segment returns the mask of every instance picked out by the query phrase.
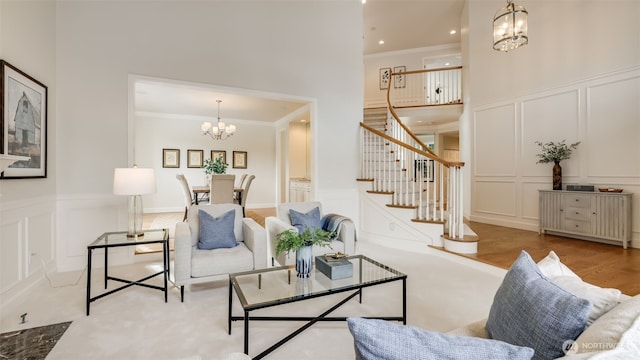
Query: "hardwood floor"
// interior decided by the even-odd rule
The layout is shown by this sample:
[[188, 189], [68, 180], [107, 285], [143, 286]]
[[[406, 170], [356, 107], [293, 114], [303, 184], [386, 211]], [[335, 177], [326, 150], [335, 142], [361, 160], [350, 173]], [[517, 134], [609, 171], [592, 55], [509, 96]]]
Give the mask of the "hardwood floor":
[[[617, 288], [627, 295], [635, 295], [640, 294], [640, 249], [630, 249], [624, 250], [621, 246], [609, 245], [595, 242], [550, 235], [540, 235], [536, 232], [510, 228], [475, 222], [468, 222], [469, 226], [479, 235], [478, 253], [471, 255], [459, 255], [499, 267], [508, 269], [518, 256], [522, 250], [527, 251], [535, 261], [542, 260], [552, 249], [560, 257], [561, 261], [587, 282], [603, 287]], [[275, 208], [266, 208], [262, 209], [247, 209], [246, 214], [264, 227], [264, 217], [269, 216], [275, 216]], [[152, 217], [145, 218], [145, 222], [152, 222]]]
[[507, 269], [523, 250], [527, 251], [535, 261], [541, 260], [552, 250], [560, 257], [561, 261], [571, 269], [585, 281], [601, 287], [617, 288], [627, 295], [635, 295], [640, 294], [640, 249], [624, 249], [620, 246], [606, 244], [551, 235], [540, 235], [536, 232], [516, 229], [475, 222], [468, 222], [469, 226], [479, 235], [478, 253], [473, 255], [460, 255]]

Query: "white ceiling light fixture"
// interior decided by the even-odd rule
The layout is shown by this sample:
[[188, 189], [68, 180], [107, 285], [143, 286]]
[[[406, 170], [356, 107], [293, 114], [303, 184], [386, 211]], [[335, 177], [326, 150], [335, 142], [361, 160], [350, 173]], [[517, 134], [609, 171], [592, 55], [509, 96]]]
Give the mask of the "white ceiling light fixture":
[[458, 32], [455, 30], [456, 29], [450, 31], [451, 36], [452, 35], [454, 35]]
[[524, 7], [520, 5], [514, 5], [512, 0], [507, 0], [507, 6], [497, 11], [494, 17], [493, 24], [493, 49], [506, 52], [528, 44], [527, 27], [527, 19], [528, 13]]
[[215, 100], [218, 104], [218, 109], [217, 126], [213, 127], [211, 122], [204, 122], [201, 126], [201, 130], [203, 131], [203, 135], [208, 135], [214, 140], [224, 140], [228, 138], [234, 134], [236, 130], [236, 126], [232, 124], [227, 125], [221, 120], [220, 115], [220, 104], [223, 100]]

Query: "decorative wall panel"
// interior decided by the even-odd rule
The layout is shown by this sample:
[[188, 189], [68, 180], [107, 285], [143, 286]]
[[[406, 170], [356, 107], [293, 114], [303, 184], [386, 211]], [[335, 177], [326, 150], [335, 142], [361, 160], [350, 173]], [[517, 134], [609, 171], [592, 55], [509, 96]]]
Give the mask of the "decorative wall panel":
[[477, 212], [499, 215], [509, 216], [511, 217], [516, 216], [516, 186], [515, 182], [483, 181], [477, 181], [473, 193], [475, 200], [475, 208]]
[[474, 121], [475, 174], [477, 176], [513, 176], [516, 172], [516, 153], [514, 108], [514, 104], [507, 104], [481, 110], [475, 112]]
[[625, 177], [627, 176], [640, 177], [640, 107], [638, 103], [640, 99], [640, 76], [627, 79], [617, 79], [613, 81], [595, 85], [587, 88], [587, 107], [586, 142], [593, 145], [587, 153], [589, 166], [588, 173], [589, 177], [602, 176], [607, 177], [613, 175]]
[[[542, 96], [530, 97], [523, 100], [521, 117], [522, 130], [521, 142], [523, 169], [523, 176], [549, 176], [552, 165], [546, 165], [528, 166], [532, 164], [536, 165], [537, 159], [536, 155], [540, 149], [535, 143], [535, 141], [547, 142], [552, 141], [556, 142], [564, 140], [571, 144], [579, 140], [579, 89], [564, 92], [546, 93]], [[579, 160], [582, 148], [578, 148], [570, 160], [562, 161], [563, 175], [571, 176], [579, 174]]]

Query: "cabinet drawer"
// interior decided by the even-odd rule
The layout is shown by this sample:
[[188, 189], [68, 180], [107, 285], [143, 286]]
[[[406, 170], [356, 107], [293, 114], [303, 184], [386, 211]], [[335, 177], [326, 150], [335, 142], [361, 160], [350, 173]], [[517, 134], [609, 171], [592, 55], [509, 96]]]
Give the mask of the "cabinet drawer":
[[565, 204], [566, 208], [567, 207], [586, 208], [590, 208], [591, 204], [591, 200], [592, 196], [591, 195], [569, 194], [564, 194]]
[[590, 221], [591, 219], [591, 213], [590, 209], [586, 208], [576, 207], [568, 207], [568, 208], [564, 210], [564, 217], [565, 219], [582, 221]]
[[592, 232], [591, 228], [591, 224], [589, 221], [567, 220], [569, 219], [562, 221], [562, 230], [566, 231], [570, 231], [572, 232], [588, 234]]
[[311, 185], [310, 182], [295, 181], [291, 181], [290, 183], [290, 187], [292, 188], [305, 190], [309, 190], [311, 189]]

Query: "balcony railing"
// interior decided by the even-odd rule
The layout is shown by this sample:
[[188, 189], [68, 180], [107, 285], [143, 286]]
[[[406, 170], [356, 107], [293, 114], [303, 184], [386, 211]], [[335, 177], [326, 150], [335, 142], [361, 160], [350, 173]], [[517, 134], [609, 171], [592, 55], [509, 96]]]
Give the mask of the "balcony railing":
[[392, 73], [389, 89], [389, 94], [392, 106], [398, 107], [409, 107], [460, 104], [462, 103], [462, 88], [461, 84], [462, 66], [456, 67], [420, 70]]

